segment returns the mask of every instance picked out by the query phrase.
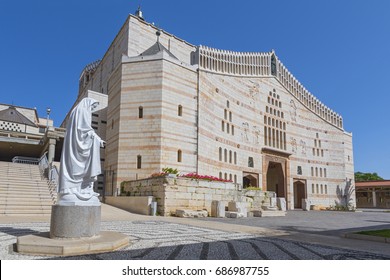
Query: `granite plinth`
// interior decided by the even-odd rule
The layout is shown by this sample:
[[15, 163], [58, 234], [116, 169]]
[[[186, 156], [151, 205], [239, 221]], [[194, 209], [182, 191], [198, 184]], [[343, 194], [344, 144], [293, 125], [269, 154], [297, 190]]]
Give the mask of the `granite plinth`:
[[74, 238], [91, 237], [99, 235], [100, 231], [101, 213], [101, 206], [73, 206], [53, 205], [52, 208], [50, 230], [50, 238]]
[[122, 233], [106, 231], [101, 231], [99, 236], [70, 239], [50, 238], [48, 232], [35, 235], [31, 234], [32, 235], [21, 236], [17, 238], [16, 248], [17, 252], [22, 254], [43, 255], [50, 255], [67, 256], [87, 254], [109, 252], [116, 250], [125, 246], [129, 245], [129, 237]]

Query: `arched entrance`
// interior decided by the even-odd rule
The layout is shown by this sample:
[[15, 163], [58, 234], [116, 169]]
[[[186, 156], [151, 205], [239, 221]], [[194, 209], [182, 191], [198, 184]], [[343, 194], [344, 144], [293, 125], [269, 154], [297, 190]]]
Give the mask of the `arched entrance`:
[[289, 153], [265, 147], [262, 150], [262, 184], [263, 190], [272, 191], [276, 193], [277, 197], [284, 197], [286, 201], [287, 205], [287, 209], [293, 209], [294, 206], [293, 203], [292, 189], [290, 185], [290, 170], [289, 157], [292, 155]]
[[294, 202], [294, 207], [295, 209], [300, 208], [302, 208], [302, 199], [306, 199], [307, 197], [306, 190], [306, 186], [305, 182], [299, 181], [295, 181], [293, 184]]
[[286, 197], [285, 184], [285, 178], [283, 170], [282, 165], [281, 163], [273, 162], [269, 162], [268, 168], [267, 171], [267, 191], [272, 191], [276, 193], [277, 197]]

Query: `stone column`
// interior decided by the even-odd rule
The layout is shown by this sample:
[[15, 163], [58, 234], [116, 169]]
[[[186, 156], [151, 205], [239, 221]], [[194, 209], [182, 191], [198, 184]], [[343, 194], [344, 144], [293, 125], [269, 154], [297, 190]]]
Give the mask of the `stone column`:
[[372, 195], [372, 199], [373, 207], [377, 207], [376, 194], [375, 188], [374, 190], [373, 188]]
[[48, 162], [49, 164], [53, 162], [54, 160], [55, 154], [55, 150], [56, 140], [51, 138], [50, 140], [49, 138], [49, 142], [48, 157]]

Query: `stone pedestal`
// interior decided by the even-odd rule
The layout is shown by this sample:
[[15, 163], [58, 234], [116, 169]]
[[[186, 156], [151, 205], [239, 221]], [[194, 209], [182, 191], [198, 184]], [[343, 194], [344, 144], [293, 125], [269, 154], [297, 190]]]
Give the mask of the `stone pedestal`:
[[281, 198], [277, 198], [277, 206], [281, 211], [285, 211], [287, 210], [286, 205], [286, 199], [283, 197], [279, 197]]
[[311, 203], [310, 200], [306, 199], [302, 199], [302, 210], [306, 211], [310, 211], [310, 207]]
[[277, 198], [275, 197], [271, 197], [270, 200], [270, 206], [272, 207], [276, 207], [277, 205]]
[[231, 212], [235, 212], [239, 213], [243, 215], [243, 217], [247, 217], [247, 210], [246, 205], [242, 202], [238, 202], [232, 201], [228, 203], [228, 211]]
[[223, 202], [214, 200], [211, 204], [211, 216], [214, 217], [220, 218], [221, 217], [225, 217], [225, 204]]
[[71, 206], [53, 205], [52, 209], [50, 231], [50, 238], [70, 238], [91, 237], [99, 235], [100, 231], [101, 213], [101, 206]]

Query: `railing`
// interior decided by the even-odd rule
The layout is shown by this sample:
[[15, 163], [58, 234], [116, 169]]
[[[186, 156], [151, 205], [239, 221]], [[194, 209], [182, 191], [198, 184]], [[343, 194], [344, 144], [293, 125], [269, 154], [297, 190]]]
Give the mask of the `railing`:
[[49, 175], [48, 178], [49, 182], [51, 182], [55, 188], [55, 189], [58, 194], [58, 186], [59, 178], [59, 174], [58, 170], [56, 166], [50, 165]]
[[29, 157], [15, 156], [12, 160], [13, 163], [20, 163], [25, 164], [38, 165], [40, 160], [41, 159]]
[[58, 189], [58, 177], [59, 179], [57, 167], [50, 164], [48, 162], [47, 156], [47, 152], [45, 152], [43, 156], [39, 159], [39, 169], [42, 177], [46, 179], [47, 179], [48, 184], [50, 193], [51, 193], [52, 199], [54, 203], [56, 202]]

